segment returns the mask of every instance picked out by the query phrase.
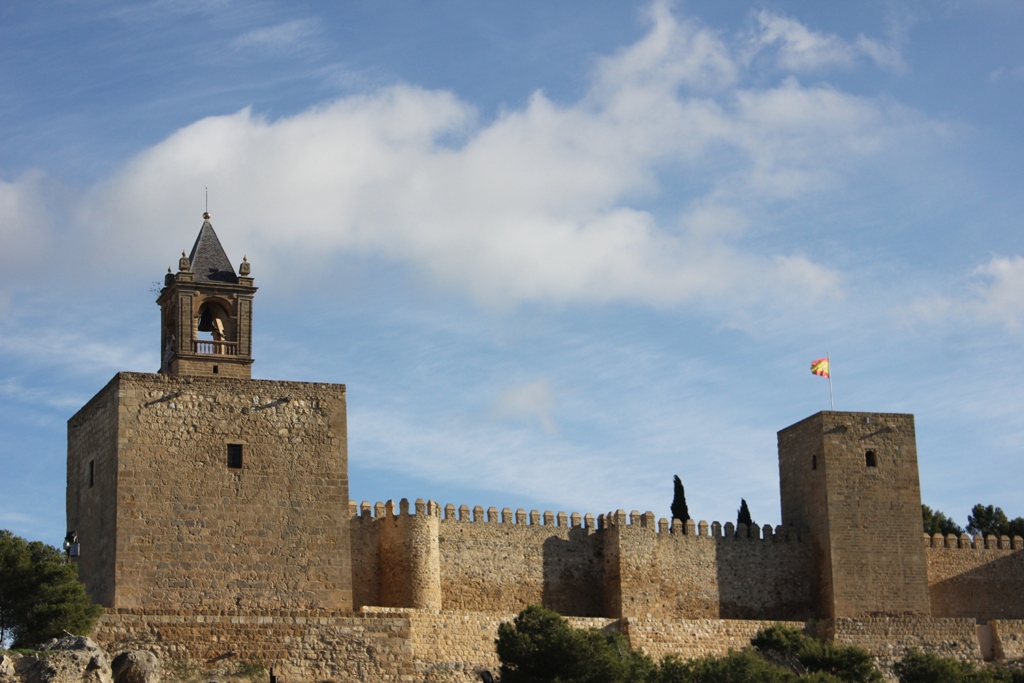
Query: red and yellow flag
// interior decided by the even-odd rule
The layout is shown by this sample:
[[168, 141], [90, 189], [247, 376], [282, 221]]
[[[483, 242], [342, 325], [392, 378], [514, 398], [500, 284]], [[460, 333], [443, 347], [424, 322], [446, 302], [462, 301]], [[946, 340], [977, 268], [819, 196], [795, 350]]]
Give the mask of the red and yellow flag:
[[829, 357], [813, 360], [810, 366], [811, 372], [816, 375], [828, 378], [830, 377]]

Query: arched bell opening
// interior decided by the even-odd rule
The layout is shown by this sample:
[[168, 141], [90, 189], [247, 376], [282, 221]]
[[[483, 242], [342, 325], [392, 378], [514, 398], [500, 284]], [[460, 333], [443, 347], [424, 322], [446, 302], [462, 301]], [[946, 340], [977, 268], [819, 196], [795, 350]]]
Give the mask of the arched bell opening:
[[195, 352], [199, 354], [228, 355], [237, 355], [237, 340], [233, 320], [224, 306], [216, 301], [207, 301], [200, 307], [196, 330], [197, 334]]

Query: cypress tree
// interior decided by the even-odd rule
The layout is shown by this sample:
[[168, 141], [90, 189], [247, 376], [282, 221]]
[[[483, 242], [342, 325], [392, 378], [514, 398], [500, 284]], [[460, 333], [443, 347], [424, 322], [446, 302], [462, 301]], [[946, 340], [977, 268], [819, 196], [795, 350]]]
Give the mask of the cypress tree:
[[746, 500], [741, 498], [741, 505], [738, 511], [737, 522], [737, 526], [744, 523], [748, 528], [753, 525], [753, 524]]
[[684, 488], [680, 479], [677, 475], [674, 475], [674, 494], [671, 509], [672, 519], [677, 519], [684, 523], [690, 519], [686, 502]]

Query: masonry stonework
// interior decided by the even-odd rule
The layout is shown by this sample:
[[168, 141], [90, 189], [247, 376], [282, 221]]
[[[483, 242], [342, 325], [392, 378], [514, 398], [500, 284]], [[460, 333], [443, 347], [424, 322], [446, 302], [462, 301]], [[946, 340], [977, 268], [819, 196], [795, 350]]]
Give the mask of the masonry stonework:
[[818, 617], [854, 617], [870, 615], [930, 615], [926, 563], [921, 540], [922, 519], [914, 423], [911, 414], [821, 412], [781, 431], [778, 438], [783, 524], [810, 529]]
[[161, 290], [162, 358], [160, 374], [119, 373], [68, 422], [67, 519], [80, 541], [79, 573], [91, 597], [107, 608], [93, 635], [113, 653], [145, 646], [168, 659], [176, 670], [227, 676], [232, 661], [255, 661], [274, 666], [286, 683], [305, 681], [471, 681], [498, 664], [493, 646], [499, 625], [530, 604], [542, 604], [569, 617], [574, 625], [617, 631], [651, 655], [703, 656], [743, 647], [762, 626], [782, 621], [834, 642], [864, 646], [885, 666], [913, 647], [965, 659], [1024, 659], [1024, 538], [923, 537], [913, 415], [821, 412], [778, 432], [782, 525], [773, 529], [655, 518], [654, 512], [617, 511], [599, 515], [444, 505], [425, 500], [358, 504], [348, 499], [346, 397], [344, 385], [250, 379], [253, 282], [245, 259], [236, 275], [206, 217], [196, 244]]
[[[68, 525], [78, 533], [83, 549], [79, 572], [94, 600], [105, 606], [122, 608], [215, 610], [228, 609], [351, 609], [345, 392], [343, 385], [297, 383], [132, 373], [119, 373], [99, 395], [69, 421], [68, 484]], [[240, 467], [229, 466], [229, 447], [240, 447]]]

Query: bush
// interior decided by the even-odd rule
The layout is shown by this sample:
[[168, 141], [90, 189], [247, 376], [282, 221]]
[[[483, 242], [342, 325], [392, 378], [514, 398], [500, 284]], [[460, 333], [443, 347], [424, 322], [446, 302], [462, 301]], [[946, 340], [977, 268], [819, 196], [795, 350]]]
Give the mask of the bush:
[[754, 648], [767, 658], [789, 668], [794, 674], [802, 674], [800, 680], [813, 680], [817, 681], [836, 680], [851, 683], [880, 683], [883, 678], [880, 672], [874, 668], [869, 653], [859, 648], [825, 643], [806, 636], [797, 629], [776, 624], [760, 630], [751, 641]]
[[596, 629], [574, 630], [565, 619], [553, 611], [537, 606], [530, 606], [520, 613], [511, 624], [505, 622], [499, 626], [496, 647], [501, 664], [500, 671], [502, 683], [541, 683], [557, 681], [561, 683], [641, 683], [648, 680], [655, 666], [649, 657], [631, 650], [624, 637], [619, 634], [606, 634]]
[[793, 673], [758, 656], [750, 650], [732, 651], [724, 657], [711, 656], [685, 661], [675, 657], [667, 657], [662, 661], [653, 678], [653, 683], [791, 683], [795, 678]]
[[[497, 652], [501, 662], [501, 683], [881, 683], [882, 675], [872, 667], [868, 654], [859, 648], [839, 647], [809, 638], [796, 629], [780, 625], [773, 625], [761, 630], [752, 640], [753, 647], [719, 657], [711, 656], [690, 660], [669, 656], [656, 665], [644, 654], [631, 651], [625, 638], [618, 634], [606, 634], [596, 629], [576, 630], [561, 615], [537, 606], [531, 606], [519, 614], [513, 623], [502, 624], [498, 629]], [[993, 681], [989, 683], [1024, 683], [1020, 681]]]
[[984, 666], [979, 669], [970, 663], [942, 657], [930, 653], [910, 652], [893, 667], [900, 683], [1024, 683], [1024, 670], [995, 666]]
[[58, 549], [40, 542], [28, 542], [6, 530], [0, 530], [0, 643], [13, 642], [13, 647], [31, 646], [62, 635], [65, 630], [76, 635], [86, 635], [91, 631], [102, 610], [99, 606], [92, 604], [77, 577], [77, 565], [65, 564], [64, 555]]

